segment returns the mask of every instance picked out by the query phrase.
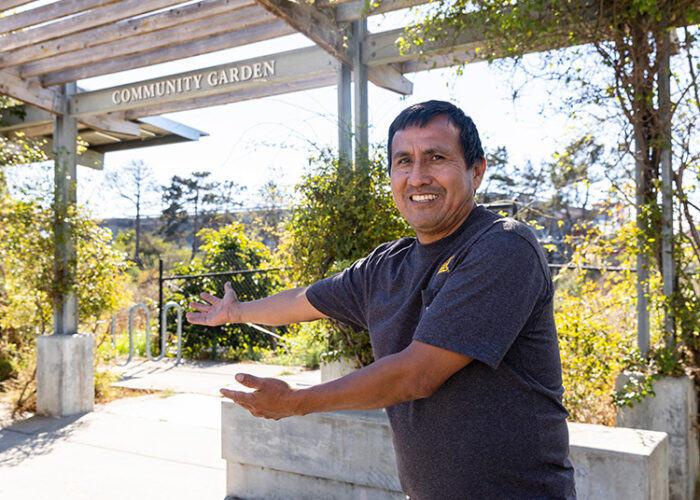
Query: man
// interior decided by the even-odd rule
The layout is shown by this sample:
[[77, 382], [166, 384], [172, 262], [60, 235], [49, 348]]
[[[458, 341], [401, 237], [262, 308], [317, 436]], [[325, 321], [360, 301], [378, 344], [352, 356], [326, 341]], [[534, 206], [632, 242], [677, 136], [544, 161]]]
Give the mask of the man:
[[191, 304], [197, 312], [186, 315], [192, 323], [215, 325], [231, 322], [255, 322], [275, 325], [332, 317], [370, 332], [376, 362], [341, 379], [302, 389], [292, 389], [283, 381], [238, 374], [236, 380], [255, 391], [249, 393], [222, 389], [222, 393], [257, 416], [275, 419], [321, 411], [386, 408], [391, 423], [402, 489], [413, 499], [516, 499], [575, 498], [572, 468], [568, 460], [567, 412], [562, 405], [561, 369], [552, 308], [553, 287], [545, 258], [532, 232], [522, 224], [498, 216], [475, 204], [474, 193], [482, 181], [486, 165], [478, 133], [471, 119], [454, 105], [433, 100], [406, 108], [390, 126], [388, 146], [392, 192], [397, 208], [415, 230], [416, 238], [405, 238], [382, 245], [344, 271], [305, 288], [288, 290], [261, 300], [240, 304], [228, 283], [222, 299], [202, 293], [207, 304]]

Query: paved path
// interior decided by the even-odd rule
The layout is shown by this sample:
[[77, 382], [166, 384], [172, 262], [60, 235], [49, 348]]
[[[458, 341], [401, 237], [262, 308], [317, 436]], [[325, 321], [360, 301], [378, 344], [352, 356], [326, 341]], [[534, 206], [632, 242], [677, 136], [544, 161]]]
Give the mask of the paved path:
[[178, 366], [167, 362], [135, 362], [122, 369], [125, 379], [118, 384], [126, 387], [156, 389], [165, 392], [134, 398], [128, 398], [97, 406], [93, 413], [57, 419], [35, 416], [0, 428], [0, 499], [17, 500], [63, 499], [70, 500], [141, 500], [187, 500], [223, 499], [225, 495], [225, 461], [221, 459], [220, 430], [221, 399], [218, 394], [219, 387], [237, 385], [233, 379], [235, 373], [242, 371], [261, 376], [279, 376], [296, 385], [309, 385], [319, 382], [318, 371], [302, 371], [294, 368], [254, 364], [187, 363]]

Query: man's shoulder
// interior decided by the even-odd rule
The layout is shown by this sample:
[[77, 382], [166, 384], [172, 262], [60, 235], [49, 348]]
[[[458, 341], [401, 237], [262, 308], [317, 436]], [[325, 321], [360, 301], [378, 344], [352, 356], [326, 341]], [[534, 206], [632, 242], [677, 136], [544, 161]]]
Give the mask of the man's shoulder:
[[377, 247], [364, 258], [368, 261], [371, 262], [378, 260], [390, 259], [405, 254], [411, 247], [415, 245], [416, 239], [413, 237], [405, 237], [390, 241], [381, 244]]
[[525, 223], [521, 222], [509, 217], [501, 217], [493, 222], [493, 227], [483, 235], [481, 239], [483, 243], [495, 244], [496, 242], [510, 246], [528, 248], [538, 252], [540, 248], [537, 238], [531, 226]]
[[493, 212], [482, 206], [478, 206], [475, 211], [475, 217], [472, 223], [474, 229], [463, 232], [461, 244], [467, 243], [494, 244], [497, 242], [506, 243], [510, 242], [517, 246], [525, 242], [532, 246], [539, 247], [536, 236], [532, 228], [527, 224], [516, 220], [510, 217], [500, 215]]
[[491, 228], [482, 235], [472, 246], [470, 254], [477, 259], [484, 259], [490, 263], [496, 265], [500, 262], [520, 262], [522, 266], [540, 268], [544, 276], [551, 279], [545, 254], [532, 227], [527, 224], [508, 217], [503, 217], [494, 221]]

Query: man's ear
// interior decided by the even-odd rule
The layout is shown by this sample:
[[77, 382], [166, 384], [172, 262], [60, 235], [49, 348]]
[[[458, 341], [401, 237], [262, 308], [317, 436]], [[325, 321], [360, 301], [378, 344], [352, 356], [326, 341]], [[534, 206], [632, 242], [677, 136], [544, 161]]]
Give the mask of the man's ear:
[[472, 168], [473, 174], [473, 185], [475, 192], [480, 185], [483, 179], [485, 173], [486, 167], [486, 159], [482, 158], [481, 160], [476, 162]]

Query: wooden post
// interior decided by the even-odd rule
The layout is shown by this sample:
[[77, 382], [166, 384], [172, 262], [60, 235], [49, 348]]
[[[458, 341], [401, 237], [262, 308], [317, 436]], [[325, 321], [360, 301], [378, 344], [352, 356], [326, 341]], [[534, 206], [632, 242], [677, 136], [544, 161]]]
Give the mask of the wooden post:
[[355, 165], [368, 161], [368, 70], [366, 65], [362, 61], [362, 53], [367, 31], [367, 23], [366, 19], [361, 19], [353, 23], [353, 37], [354, 41], [353, 54], [354, 110], [355, 152]]
[[[638, 346], [643, 356], [647, 356], [650, 349], [650, 337], [648, 303], [648, 261], [641, 247], [636, 259], [637, 275], [637, 334]], [[635, 164], [637, 223], [638, 227], [641, 231], [644, 226], [642, 219], [643, 207], [645, 203], [644, 195], [646, 188], [646, 182], [644, 172], [642, 141], [639, 136], [642, 132], [639, 126], [635, 129]]]
[[339, 157], [341, 161], [349, 161], [352, 157], [352, 143], [351, 132], [352, 120], [351, 97], [351, 70], [347, 65], [340, 63], [338, 71], [338, 83], [337, 87], [338, 97], [338, 143]]
[[673, 185], [671, 131], [670, 61], [671, 45], [669, 33], [665, 30], [659, 44], [659, 65], [658, 80], [660, 124], [663, 136], [660, 155], [662, 183], [661, 187], [662, 201], [662, 271], [663, 291], [668, 307], [666, 311], [664, 323], [665, 337], [665, 343], [667, 347], [673, 347], [675, 343], [675, 324], [670, 302], [675, 289], [675, 274], [673, 254]]
[[67, 113], [70, 96], [76, 92], [76, 83], [64, 84], [59, 97], [62, 114], [54, 117], [54, 136], [55, 178], [54, 204], [55, 224], [54, 228], [55, 246], [55, 261], [54, 265], [55, 281], [59, 289], [54, 301], [54, 333], [61, 335], [78, 334], [78, 316], [77, 297], [71, 286], [75, 278], [76, 257], [74, 229], [70, 220], [70, 216], [76, 206], [77, 168], [77, 119], [69, 117]]

